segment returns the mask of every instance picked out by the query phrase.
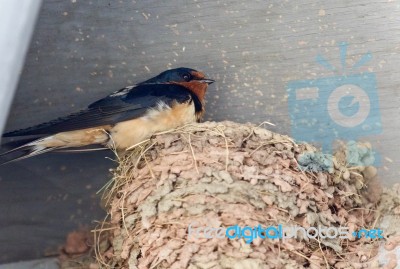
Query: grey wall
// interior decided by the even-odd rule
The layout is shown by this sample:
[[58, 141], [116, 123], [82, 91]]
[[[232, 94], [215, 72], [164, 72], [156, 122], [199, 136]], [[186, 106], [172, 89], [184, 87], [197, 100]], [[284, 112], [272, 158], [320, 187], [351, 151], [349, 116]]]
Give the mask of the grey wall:
[[[398, 1], [185, 1], [119, 1], [45, 0], [33, 38], [6, 129], [25, 127], [61, 116], [77, 110], [115, 90], [150, 77], [168, 68], [185, 66], [202, 70], [218, 81], [211, 87], [207, 97], [207, 119], [258, 123], [268, 121], [275, 123], [274, 131], [290, 134], [290, 126], [286, 88], [288, 81], [332, 76], [331, 72], [315, 62], [316, 54], [322, 54], [336, 66], [340, 65], [338, 43], [342, 41], [348, 42], [348, 64], [355, 63], [364, 53], [371, 52], [373, 57], [362, 70], [376, 73], [383, 132], [379, 135], [367, 137], [382, 156], [380, 175], [385, 184], [392, 184], [399, 179], [399, 133], [400, 77], [398, 69], [400, 57], [400, 5]], [[68, 231], [102, 217], [95, 192], [111, 177], [107, 170], [115, 164], [104, 158], [108, 153], [73, 154], [51, 154], [0, 167], [0, 262], [37, 257], [52, 253]]]

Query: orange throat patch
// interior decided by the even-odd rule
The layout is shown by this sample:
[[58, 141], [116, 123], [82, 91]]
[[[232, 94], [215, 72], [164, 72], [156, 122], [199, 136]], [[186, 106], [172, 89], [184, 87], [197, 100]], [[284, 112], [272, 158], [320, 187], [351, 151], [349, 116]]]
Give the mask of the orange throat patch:
[[186, 88], [191, 92], [197, 96], [197, 97], [204, 107], [204, 100], [208, 85], [205, 83], [200, 82], [196, 81], [191, 81], [189, 82], [172, 82], [172, 84], [175, 84], [180, 85]]

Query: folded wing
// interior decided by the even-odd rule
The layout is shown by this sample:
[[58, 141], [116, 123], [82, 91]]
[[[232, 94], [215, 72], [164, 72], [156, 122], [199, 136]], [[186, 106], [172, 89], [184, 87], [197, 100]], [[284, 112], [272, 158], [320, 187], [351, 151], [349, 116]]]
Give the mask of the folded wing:
[[100, 100], [88, 106], [88, 108], [65, 117], [59, 118], [55, 120], [24, 129], [9, 132], [3, 135], [5, 137], [52, 134], [62, 132], [77, 130], [106, 125], [113, 125], [119, 122], [137, 118], [143, 116], [149, 109], [156, 108], [158, 104], [162, 102], [170, 106], [175, 102], [182, 103], [191, 100], [195, 101], [195, 107], [199, 102], [198, 98], [182, 86], [173, 84], [142, 84], [135, 87], [123, 89]]

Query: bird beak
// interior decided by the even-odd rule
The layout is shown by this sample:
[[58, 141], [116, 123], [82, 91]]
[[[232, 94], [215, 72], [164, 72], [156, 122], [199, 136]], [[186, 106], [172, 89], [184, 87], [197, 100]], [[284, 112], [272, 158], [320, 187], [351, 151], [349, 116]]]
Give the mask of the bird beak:
[[203, 79], [199, 80], [200, 82], [209, 84], [209, 85], [215, 82], [215, 80], [209, 79]]

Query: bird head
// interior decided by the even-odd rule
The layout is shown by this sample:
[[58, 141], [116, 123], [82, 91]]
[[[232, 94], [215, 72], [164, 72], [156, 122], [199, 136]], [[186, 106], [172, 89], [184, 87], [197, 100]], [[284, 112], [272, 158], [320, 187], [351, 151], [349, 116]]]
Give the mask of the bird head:
[[193, 69], [182, 67], [178, 68], [165, 71], [154, 77], [139, 84], [147, 84], [170, 83], [188, 83], [192, 82], [197, 83], [202, 83], [206, 85], [213, 84], [214, 80], [206, 78], [203, 73]]
[[154, 77], [139, 84], [139, 85], [148, 84], [176, 84], [184, 87], [188, 90], [193, 94], [197, 96], [198, 100], [203, 104], [204, 104], [205, 95], [207, 90], [208, 85], [216, 81], [206, 78], [202, 72], [193, 69], [182, 67], [179, 68], [173, 69], [165, 71]]

